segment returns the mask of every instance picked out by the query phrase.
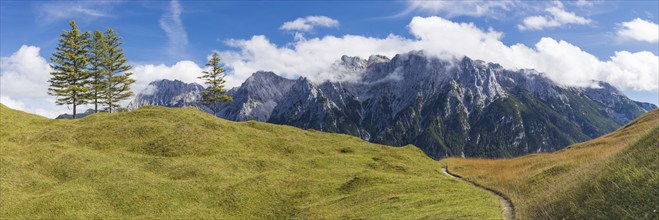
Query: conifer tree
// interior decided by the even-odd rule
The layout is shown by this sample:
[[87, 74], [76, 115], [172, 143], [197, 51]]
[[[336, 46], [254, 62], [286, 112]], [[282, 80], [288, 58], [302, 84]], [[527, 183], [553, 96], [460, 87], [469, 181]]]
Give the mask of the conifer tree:
[[76, 106], [87, 103], [89, 99], [89, 89], [87, 86], [89, 83], [90, 75], [87, 69], [89, 62], [87, 57], [90, 32], [81, 32], [73, 19], [70, 23], [71, 30], [65, 30], [60, 36], [59, 43], [51, 58], [52, 63], [51, 67], [53, 71], [49, 80], [50, 86], [48, 90], [48, 94], [56, 97], [56, 104], [61, 105], [72, 105], [73, 109], [73, 118], [76, 119]]
[[205, 66], [211, 68], [207, 71], [203, 71], [202, 76], [197, 77], [203, 80], [208, 87], [203, 91], [202, 102], [207, 105], [212, 104], [211, 108], [212, 108], [214, 116], [217, 112], [217, 105], [218, 101], [227, 102], [233, 101], [232, 97], [228, 96], [225, 88], [224, 87], [225, 82], [224, 77], [224, 73], [225, 69], [219, 66], [221, 59], [217, 53], [213, 53], [207, 64]]
[[120, 107], [117, 103], [122, 100], [125, 100], [133, 96], [133, 92], [130, 89], [130, 85], [136, 81], [130, 77], [134, 74], [128, 71], [133, 67], [127, 64], [126, 65], [127, 60], [121, 47], [122, 43], [120, 42], [121, 38], [115, 33], [113, 29], [109, 28], [105, 33], [105, 37], [104, 37], [106, 49], [106, 56], [101, 61], [105, 75], [105, 88], [101, 95], [103, 102], [107, 107], [109, 112], [112, 112]]
[[107, 58], [107, 42], [105, 39], [105, 37], [101, 31], [96, 30], [93, 34], [90, 45], [89, 50], [89, 55], [91, 80], [90, 84], [91, 100], [94, 104], [94, 112], [98, 112], [99, 104], [102, 103], [102, 94], [107, 85], [105, 70], [103, 63]]

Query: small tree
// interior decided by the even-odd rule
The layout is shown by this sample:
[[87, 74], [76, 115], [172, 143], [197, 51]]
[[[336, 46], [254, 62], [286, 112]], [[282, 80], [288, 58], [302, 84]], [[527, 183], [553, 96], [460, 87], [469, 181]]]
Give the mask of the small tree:
[[104, 89], [101, 96], [104, 104], [107, 104], [109, 112], [113, 112], [113, 109], [121, 108], [117, 103], [122, 100], [126, 100], [135, 94], [130, 90], [130, 85], [136, 81], [130, 77], [134, 74], [128, 71], [133, 67], [127, 64], [126, 65], [127, 60], [121, 47], [121, 38], [115, 33], [113, 29], [107, 29], [104, 37], [106, 49], [104, 59], [101, 60], [103, 70], [105, 77]]
[[207, 71], [203, 71], [202, 76], [197, 77], [203, 80], [208, 87], [203, 92], [202, 98], [202, 102], [206, 105], [212, 104], [211, 108], [214, 115], [217, 113], [217, 107], [218, 101], [227, 102], [231, 102], [233, 101], [232, 97], [228, 96], [225, 88], [224, 87], [225, 82], [224, 78], [224, 74], [225, 70], [219, 64], [221, 60], [217, 53], [213, 53], [207, 64], [205, 66], [211, 68]]
[[90, 68], [89, 71], [91, 75], [90, 89], [91, 91], [91, 100], [94, 104], [94, 112], [98, 112], [99, 105], [102, 101], [102, 94], [104, 90], [107, 86], [107, 80], [105, 79], [106, 75], [103, 61], [104, 62], [107, 58], [107, 42], [104, 35], [101, 31], [96, 30], [94, 33], [90, 44], [89, 53]]
[[89, 88], [86, 86], [89, 84], [90, 74], [86, 69], [89, 63], [87, 57], [90, 32], [81, 32], [73, 19], [70, 23], [71, 30], [65, 30], [60, 36], [59, 43], [51, 58], [52, 63], [51, 67], [54, 71], [50, 73], [52, 77], [47, 81], [51, 84], [48, 90], [48, 94], [57, 97], [56, 104], [61, 105], [73, 105], [73, 118], [76, 119], [76, 106], [87, 103], [89, 99]]

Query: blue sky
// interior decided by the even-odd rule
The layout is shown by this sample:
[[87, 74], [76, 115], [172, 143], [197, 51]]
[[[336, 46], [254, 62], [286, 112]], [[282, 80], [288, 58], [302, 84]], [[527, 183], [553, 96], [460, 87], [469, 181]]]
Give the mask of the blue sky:
[[[582, 85], [587, 80], [602, 80], [614, 84], [634, 99], [657, 104], [659, 37], [659, 1], [545, 1], [541, 2], [501, 1], [205, 1], [4, 1], [0, 2], [0, 41], [2, 102], [27, 111], [50, 116], [67, 110], [49, 103], [53, 98], [33, 91], [43, 91], [47, 62], [55, 47], [60, 33], [69, 28], [68, 21], [75, 19], [82, 30], [114, 28], [123, 39], [125, 52], [132, 65], [138, 82], [135, 87], [138, 92], [152, 79], [167, 78], [194, 81], [210, 53], [219, 51], [229, 70], [228, 81], [231, 86], [237, 86], [256, 69], [270, 70], [287, 77], [304, 76], [321, 80], [333, 78], [324, 68], [343, 54], [366, 57], [371, 54], [393, 55], [415, 49], [422, 49], [441, 54], [445, 52], [501, 63], [507, 68], [533, 68], [548, 73], [551, 78], [569, 85]], [[493, 54], [499, 51], [506, 55]]]

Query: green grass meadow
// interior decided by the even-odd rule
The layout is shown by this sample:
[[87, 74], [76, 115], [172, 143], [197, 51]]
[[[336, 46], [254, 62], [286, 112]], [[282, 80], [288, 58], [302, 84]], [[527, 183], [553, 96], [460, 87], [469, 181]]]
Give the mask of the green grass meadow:
[[221, 119], [194, 109], [172, 109], [161, 107], [144, 107], [133, 112], [119, 113], [99, 113], [75, 120], [52, 120], [0, 106], [0, 219], [32, 219], [39, 218], [72, 219], [91, 218], [188, 219], [192, 218], [325, 219], [494, 219], [502, 218], [498, 199], [491, 194], [458, 180], [446, 177], [440, 171], [440, 165], [414, 146], [396, 148], [369, 143], [352, 136], [326, 133], [258, 122], [233, 122]]

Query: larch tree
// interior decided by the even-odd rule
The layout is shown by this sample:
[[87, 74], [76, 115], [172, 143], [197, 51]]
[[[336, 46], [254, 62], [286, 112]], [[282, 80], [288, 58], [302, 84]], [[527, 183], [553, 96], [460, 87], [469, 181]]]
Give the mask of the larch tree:
[[76, 119], [76, 106], [88, 103], [89, 99], [89, 90], [88, 86], [90, 79], [90, 75], [87, 69], [89, 63], [88, 58], [88, 49], [90, 32], [81, 32], [73, 19], [70, 23], [71, 30], [65, 30], [60, 36], [59, 42], [57, 47], [51, 58], [52, 64], [50, 65], [53, 70], [51, 77], [48, 81], [50, 85], [48, 89], [48, 94], [56, 97], [56, 104], [61, 105], [72, 105], [73, 109], [73, 118]]
[[225, 82], [224, 75], [225, 69], [220, 66], [221, 59], [217, 53], [213, 53], [208, 62], [205, 66], [210, 69], [202, 72], [202, 76], [198, 77], [203, 80], [208, 87], [203, 91], [202, 96], [202, 102], [206, 105], [212, 104], [211, 108], [214, 115], [217, 113], [217, 107], [218, 101], [227, 102], [231, 102], [233, 101], [232, 97], [228, 96], [226, 89], [224, 87]]
[[135, 94], [130, 89], [130, 85], [136, 81], [130, 77], [134, 74], [128, 71], [133, 68], [126, 63], [127, 59], [121, 47], [121, 37], [116, 34], [113, 29], [107, 29], [104, 37], [106, 49], [104, 59], [101, 60], [103, 71], [105, 75], [104, 78], [105, 82], [101, 97], [109, 112], [112, 112], [120, 107], [118, 103], [120, 101], [128, 99]]
[[103, 61], [104, 62], [107, 58], [107, 42], [104, 35], [101, 31], [96, 30], [93, 34], [90, 44], [89, 49], [89, 60], [90, 62], [89, 71], [91, 75], [90, 89], [91, 101], [94, 105], [94, 112], [98, 112], [99, 108], [99, 104], [103, 103], [103, 98], [102, 94], [107, 85], [106, 75]]

